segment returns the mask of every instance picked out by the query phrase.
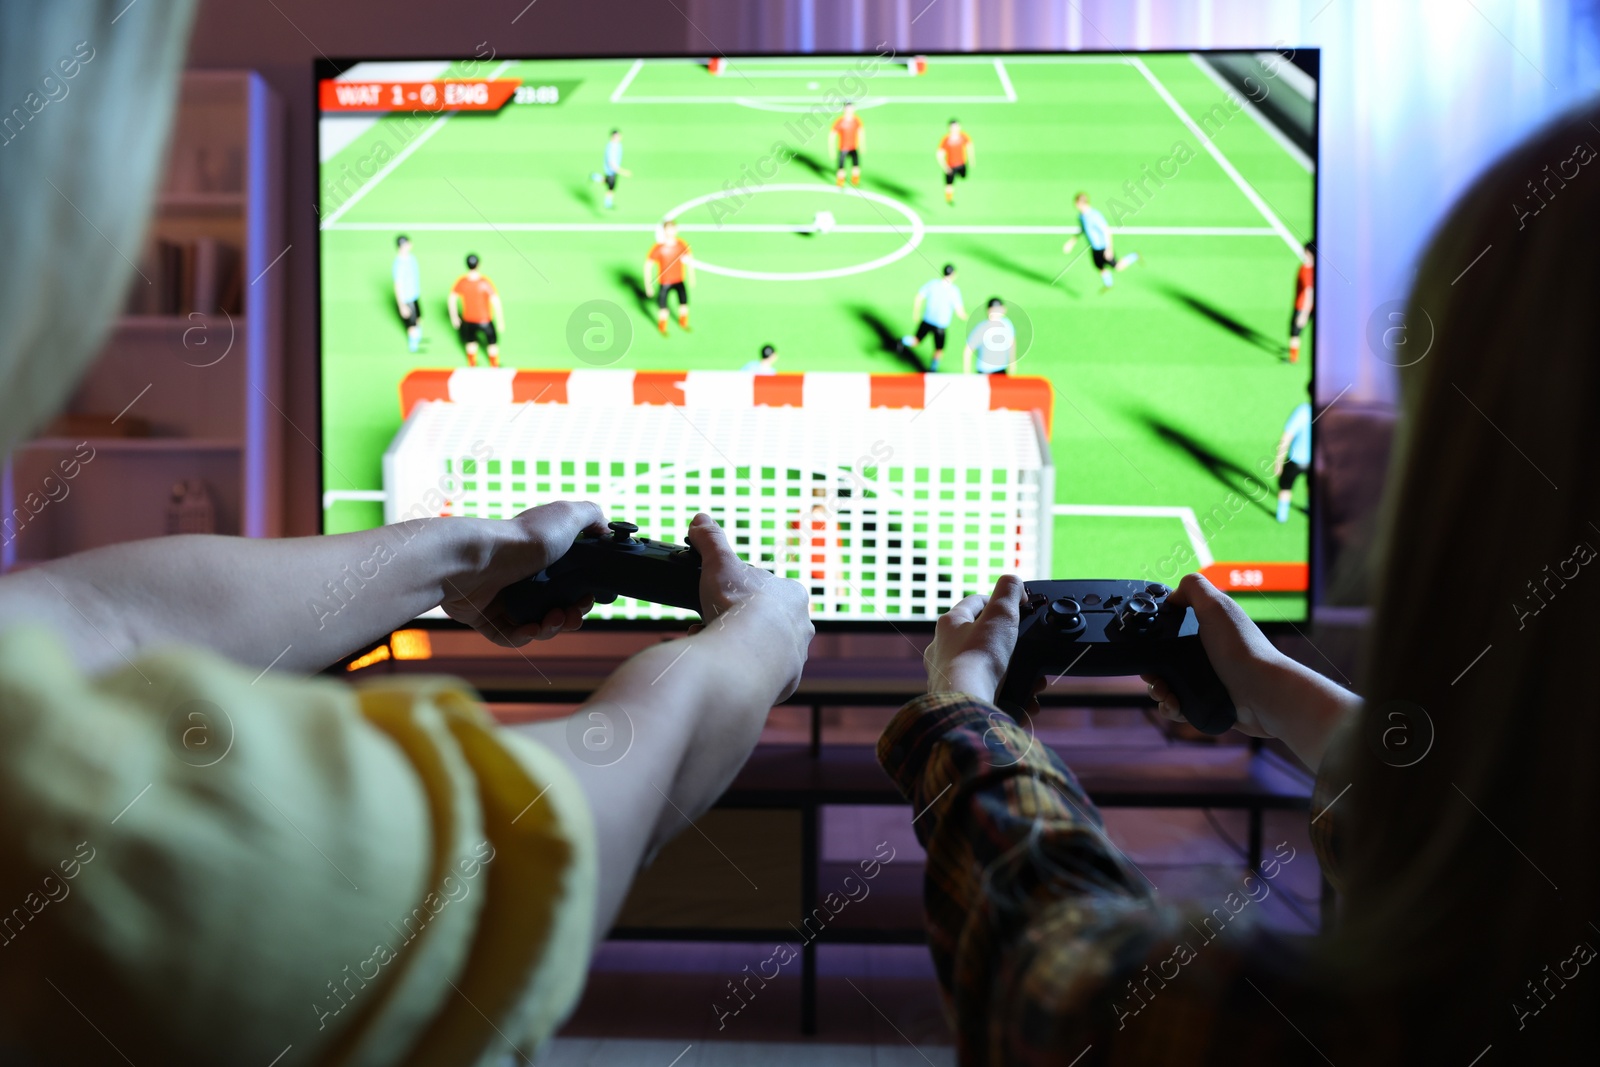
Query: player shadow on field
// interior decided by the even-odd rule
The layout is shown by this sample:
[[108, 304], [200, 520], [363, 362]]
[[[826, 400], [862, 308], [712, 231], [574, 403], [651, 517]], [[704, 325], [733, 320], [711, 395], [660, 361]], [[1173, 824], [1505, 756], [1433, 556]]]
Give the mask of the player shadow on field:
[[1165, 443], [1174, 446], [1194, 459], [1213, 478], [1229, 490], [1238, 494], [1268, 516], [1276, 517], [1272, 504], [1276, 497], [1276, 488], [1271, 479], [1251, 471], [1220, 455], [1185, 431], [1146, 412], [1133, 412], [1134, 417], [1141, 421]]
[[1281, 361], [1286, 359], [1289, 350], [1286, 343], [1263, 334], [1219, 308], [1187, 291], [1170, 285], [1163, 284], [1156, 287], [1157, 291], [1250, 344], [1274, 356]]
[[[916, 200], [916, 191], [898, 182], [881, 176], [864, 167], [863, 176], [863, 186], [874, 187], [886, 194], [902, 200]], [[837, 175], [836, 168], [829, 166], [805, 152], [795, 152], [792, 157], [792, 161], [799, 164], [818, 178], [834, 181]]]
[[871, 309], [864, 306], [857, 305], [847, 309], [851, 313], [857, 315], [861, 320], [874, 334], [882, 352], [891, 356], [898, 362], [905, 364], [905, 370], [912, 373], [924, 373], [928, 370], [916, 354], [905, 349], [900, 340], [900, 336], [884, 319]]
[[565, 187], [568, 194], [577, 202], [588, 208], [590, 215], [597, 218], [602, 217], [603, 213], [596, 200], [598, 186], [593, 182], [586, 182], [568, 181]]
[[[1053, 277], [1047, 275], [1043, 272], [1000, 255], [985, 247], [974, 243], [967, 243], [960, 246], [961, 251], [956, 254], [958, 258], [970, 258], [1020, 278], [1037, 283], [1048, 288], [1054, 284], [1059, 276]], [[1079, 293], [1070, 287], [1063, 287], [1063, 292], [1073, 299], [1080, 299]]]
[[637, 272], [618, 267], [614, 276], [616, 283], [632, 295], [640, 312], [647, 320], [654, 322], [656, 315], [655, 301], [647, 295], [644, 284]]

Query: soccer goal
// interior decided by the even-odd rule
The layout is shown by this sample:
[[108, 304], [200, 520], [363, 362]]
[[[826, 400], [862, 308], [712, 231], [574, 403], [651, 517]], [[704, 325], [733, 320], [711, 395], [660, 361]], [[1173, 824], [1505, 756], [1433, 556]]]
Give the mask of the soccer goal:
[[[778, 407], [748, 403], [756, 384], [775, 390], [787, 384], [732, 373], [714, 383], [685, 379], [673, 403], [634, 403], [639, 386], [626, 371], [578, 371], [586, 385], [562, 384], [562, 402], [532, 401], [497, 398], [479, 386], [451, 389], [460, 399], [425, 398], [413, 390], [409, 413], [383, 458], [386, 521], [436, 514], [503, 518], [551, 499], [593, 499], [612, 519], [627, 519], [653, 539], [681, 540], [697, 510], [709, 513], [725, 528], [741, 558], [809, 588], [815, 618], [868, 621], [933, 618], [961, 596], [989, 589], [1001, 574], [1049, 575], [1054, 487], [1046, 433], [1048, 411], [987, 406], [987, 383], [977, 378], [945, 407], [932, 383], [907, 406], [878, 406], [840, 402], [839, 382], [828, 383], [834, 402], [809, 404], [804, 383], [789, 383], [797, 403]], [[651, 619], [680, 617], [674, 609], [625, 600], [595, 612], [605, 618]], [[993, 393], [1048, 398], [1048, 387], [1013, 378]]]

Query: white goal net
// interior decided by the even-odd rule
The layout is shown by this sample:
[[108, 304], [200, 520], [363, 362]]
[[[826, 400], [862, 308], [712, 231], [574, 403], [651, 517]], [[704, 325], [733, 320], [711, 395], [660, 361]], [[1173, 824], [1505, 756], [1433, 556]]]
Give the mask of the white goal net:
[[[416, 403], [384, 456], [385, 520], [391, 522], [429, 514], [507, 518], [529, 507], [561, 498], [594, 500], [610, 518], [634, 522], [645, 537], [680, 542], [695, 512], [706, 511], [724, 527], [739, 554], [753, 564], [807, 585], [816, 618], [860, 622], [933, 618], [961, 596], [990, 589], [1000, 574], [1049, 575], [1054, 474], [1040, 416], [1033, 411], [881, 408], [834, 410], [805, 407], [702, 407], [659, 404], [601, 407], [424, 400]], [[595, 609], [599, 618], [683, 618], [678, 610], [624, 599]]]

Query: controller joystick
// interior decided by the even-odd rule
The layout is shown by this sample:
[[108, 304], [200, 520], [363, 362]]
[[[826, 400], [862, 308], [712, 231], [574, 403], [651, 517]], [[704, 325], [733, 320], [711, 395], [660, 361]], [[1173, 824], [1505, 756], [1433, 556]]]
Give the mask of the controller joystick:
[[1047, 621], [1052, 630], [1065, 635], [1081, 633], [1085, 626], [1080, 603], [1068, 597], [1063, 597], [1049, 602], [1047, 613]]
[[1184, 719], [1206, 734], [1221, 734], [1233, 726], [1237, 715], [1231, 697], [1206, 658], [1193, 610], [1169, 602], [1170, 588], [1160, 584], [1128, 580], [1060, 580], [1027, 582], [1015, 651], [999, 692], [998, 703], [1009, 712], [1021, 711], [1031, 696], [1034, 683], [1044, 673], [1063, 673], [1076, 676], [1111, 676], [1149, 674], [1160, 676], [1178, 699]]
[[626, 521], [609, 522], [610, 536], [581, 535], [564, 555], [536, 575], [513, 584], [501, 592], [508, 618], [517, 626], [541, 622], [550, 611], [591, 598], [597, 603], [612, 603], [620, 596], [701, 612], [699, 593], [702, 560], [692, 547], [634, 537], [640, 528]]
[[1158, 610], [1156, 603], [1149, 595], [1140, 594], [1131, 597], [1123, 604], [1118, 615], [1119, 624], [1125, 628], [1141, 633], [1146, 631], [1150, 625], [1157, 618]]

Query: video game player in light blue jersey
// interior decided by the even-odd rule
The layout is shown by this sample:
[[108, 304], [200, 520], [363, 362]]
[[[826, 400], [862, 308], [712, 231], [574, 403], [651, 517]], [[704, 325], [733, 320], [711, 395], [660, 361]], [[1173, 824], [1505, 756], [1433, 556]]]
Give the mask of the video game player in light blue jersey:
[[960, 289], [955, 285], [956, 267], [952, 264], [945, 264], [941, 277], [925, 283], [916, 294], [913, 314], [919, 321], [914, 337], [909, 334], [902, 336], [901, 341], [907, 352], [913, 352], [922, 339], [931, 332], [934, 338], [934, 353], [928, 371], [938, 372], [948, 329], [954, 316], [967, 321], [968, 314], [963, 304]]
[[[1119, 260], [1114, 253], [1113, 234], [1103, 214], [1091, 206], [1087, 192], [1079, 192], [1074, 199], [1082, 237], [1088, 242], [1095, 266], [1100, 272], [1103, 283], [1103, 293], [1113, 286], [1114, 274], [1139, 261], [1139, 253], [1131, 252]], [[1063, 253], [1070, 255], [1079, 237], [1076, 233], [1063, 244]]]
[[392, 275], [394, 295], [401, 319], [405, 324], [409, 351], [417, 353], [420, 343], [420, 271], [418, 262], [412, 251], [410, 239], [403, 234], [396, 238], [397, 251], [392, 266]]
[[603, 172], [591, 173], [591, 180], [597, 182], [604, 180], [607, 189], [604, 202], [606, 209], [614, 209], [614, 194], [619, 176], [632, 176], [631, 172], [622, 166], [623, 148], [620, 129], [612, 128], [605, 147], [603, 159]]
[[1289, 516], [1294, 482], [1302, 472], [1309, 472], [1311, 461], [1311, 434], [1313, 418], [1310, 402], [1302, 402], [1293, 410], [1286, 423], [1276, 451], [1274, 470], [1280, 481], [1276, 516], [1279, 523], [1286, 523]]
[[743, 372], [760, 375], [777, 375], [777, 364], [780, 356], [774, 345], [766, 344], [761, 348], [759, 359], [746, 362], [741, 369]]
[[1016, 327], [1005, 313], [1005, 305], [998, 296], [988, 300], [986, 318], [974, 326], [968, 335], [963, 355], [963, 373], [972, 373], [976, 354], [976, 371], [980, 374], [1006, 374], [1017, 357]]

